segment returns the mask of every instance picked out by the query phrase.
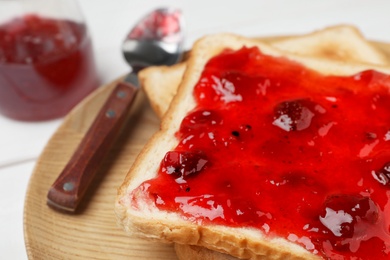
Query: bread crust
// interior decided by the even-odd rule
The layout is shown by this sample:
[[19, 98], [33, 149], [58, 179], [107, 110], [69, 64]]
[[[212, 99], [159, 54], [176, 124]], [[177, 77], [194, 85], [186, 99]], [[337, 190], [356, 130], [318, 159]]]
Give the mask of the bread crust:
[[149, 239], [157, 239], [161, 241], [200, 246], [243, 259], [321, 259], [316, 255], [312, 254], [301, 246], [284, 239], [267, 237], [259, 230], [251, 228], [240, 228], [221, 226], [211, 224], [207, 225], [202, 225], [182, 219], [179, 214], [158, 210], [150, 198], [141, 191], [135, 194], [131, 192], [144, 181], [155, 177], [161, 160], [166, 152], [174, 148], [177, 144], [174, 134], [179, 127], [181, 120], [195, 105], [192, 90], [198, 80], [207, 61], [225, 48], [236, 50], [244, 46], [251, 47], [256, 45], [263, 53], [274, 56], [282, 56], [301, 63], [326, 75], [350, 75], [368, 69], [374, 69], [386, 73], [390, 73], [389, 67], [361, 64], [352, 64], [341, 61], [331, 61], [293, 54], [278, 50], [265, 43], [230, 34], [219, 34], [205, 37], [196, 42], [179, 88], [170, 106], [161, 123], [161, 130], [156, 133], [146, 145], [131, 168], [118, 192], [115, 208], [119, 224], [129, 233]]
[[349, 25], [336, 25], [304, 35], [296, 37], [290, 37], [286, 39], [276, 41], [271, 45], [281, 50], [296, 54], [326, 59], [342, 61], [348, 63], [355, 63], [379, 65], [389, 65], [389, 60], [386, 54], [378, 49], [370, 42], [366, 40], [362, 34], [356, 27]]
[[174, 248], [178, 258], [180, 259], [193, 260], [203, 259], [212, 260], [235, 260], [238, 259], [234, 257], [229, 255], [214, 251], [207, 249], [203, 247], [187, 245], [178, 244], [174, 244]]

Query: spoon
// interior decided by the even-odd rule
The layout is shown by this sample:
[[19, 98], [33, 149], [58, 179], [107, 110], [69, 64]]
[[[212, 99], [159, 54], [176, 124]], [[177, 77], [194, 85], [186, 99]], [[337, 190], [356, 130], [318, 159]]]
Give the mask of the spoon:
[[160, 8], [146, 15], [129, 33], [122, 44], [122, 51], [126, 60], [133, 70], [115, 87], [71, 158], [49, 190], [47, 197], [47, 204], [58, 211], [75, 212], [99, 168], [100, 164], [109, 150], [125, 121], [132, 104], [139, 89], [139, 84], [137, 74], [141, 69], [154, 65], [172, 65], [181, 59], [184, 37], [184, 27], [181, 13], [178, 9]]

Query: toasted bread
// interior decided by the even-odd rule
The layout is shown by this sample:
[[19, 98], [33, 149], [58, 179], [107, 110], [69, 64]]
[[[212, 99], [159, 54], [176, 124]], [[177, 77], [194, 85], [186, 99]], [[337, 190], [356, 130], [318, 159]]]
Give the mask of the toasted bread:
[[389, 61], [386, 55], [372, 44], [365, 39], [358, 29], [352, 26], [342, 25], [330, 27], [309, 34], [296, 37], [292, 37], [279, 41], [275, 41], [272, 45], [278, 49], [301, 55], [330, 59], [337, 60], [346, 62], [375, 64], [376, 65], [388, 65]]
[[[381, 50], [377, 48], [363, 37], [359, 30], [352, 26], [346, 25], [339, 25], [330, 27], [305, 35], [266, 39], [267, 43], [281, 50], [297, 54], [325, 59], [338, 60], [344, 62], [363, 63], [367, 64], [386, 65], [390, 65], [390, 58]], [[153, 67], [144, 70], [140, 75], [141, 82], [153, 109], [160, 118], [165, 114], [181, 80], [187, 64], [184, 62], [170, 67], [165, 66]], [[258, 39], [261, 41], [265, 39]]]
[[244, 46], [258, 48], [267, 55], [276, 56], [282, 56], [290, 60], [295, 61], [326, 75], [351, 75], [365, 70], [372, 69], [386, 73], [390, 73], [390, 69], [386, 67], [367, 64], [356, 64], [309, 57], [284, 52], [264, 43], [229, 34], [219, 34], [203, 38], [195, 44], [180, 86], [162, 122], [160, 131], [156, 133], [146, 145], [131, 168], [118, 192], [115, 208], [118, 220], [126, 232], [149, 239], [157, 239], [161, 241], [200, 246], [239, 258], [262, 259], [320, 259], [317, 255], [311, 253], [302, 247], [283, 238], [272, 238], [265, 236], [261, 230], [250, 228], [230, 227], [212, 224], [201, 225], [181, 217], [178, 213], [165, 211], [158, 209], [147, 193], [140, 189], [136, 189], [145, 181], [156, 177], [160, 163], [166, 152], [176, 147], [178, 141], [175, 137], [175, 133], [179, 128], [181, 122], [187, 113], [195, 107], [195, 102], [192, 93], [194, 86], [198, 81], [205, 65], [210, 58], [216, 55], [226, 48], [237, 50]]
[[210, 250], [203, 247], [187, 245], [179, 244], [175, 244], [174, 247], [178, 259], [183, 260], [237, 260], [237, 258], [226, 254]]
[[183, 62], [172, 66], [167, 66], [151, 67], [142, 71], [139, 75], [140, 81], [143, 88], [151, 104], [152, 108], [155, 112], [160, 118], [164, 115], [168, 108], [173, 98], [182, 79], [182, 77], [186, 68], [186, 64], [187, 63]]

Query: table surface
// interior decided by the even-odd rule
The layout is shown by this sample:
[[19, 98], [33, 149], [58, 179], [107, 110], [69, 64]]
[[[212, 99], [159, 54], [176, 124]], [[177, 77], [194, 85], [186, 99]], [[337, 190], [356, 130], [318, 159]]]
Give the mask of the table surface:
[[[190, 48], [193, 42], [202, 35], [220, 32], [230, 32], [237, 33], [247, 36], [264, 36], [298, 34], [306, 33], [329, 26], [339, 24], [351, 24], [357, 26], [367, 38], [378, 41], [390, 42], [390, 14], [390, 0], [329, 0], [325, 1], [317, 0], [246, 0], [236, 1], [216, 0], [212, 1], [200, 0], [196, 1], [162, 0], [117, 0], [113, 1], [97, 0], [78, 0], [83, 12], [90, 31], [93, 42], [96, 60], [102, 84], [108, 83], [127, 72], [128, 68], [120, 53], [120, 45], [126, 33], [138, 19], [153, 8], [164, 6], [171, 6], [180, 8], [185, 15], [187, 31], [186, 47]], [[27, 259], [24, 243], [23, 230], [23, 213], [24, 199], [28, 182], [37, 159], [51, 136], [61, 123], [63, 119], [33, 123], [19, 122], [8, 119], [0, 115], [0, 183], [4, 183], [0, 193], [0, 253], [2, 259]]]

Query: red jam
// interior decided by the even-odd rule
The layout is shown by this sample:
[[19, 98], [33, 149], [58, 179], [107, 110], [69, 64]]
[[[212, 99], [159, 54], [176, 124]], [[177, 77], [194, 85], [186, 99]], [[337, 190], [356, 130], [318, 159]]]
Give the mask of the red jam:
[[98, 86], [98, 81], [96, 73], [91, 45], [85, 25], [70, 21], [45, 18], [35, 15], [27, 15], [0, 25], [0, 113], [15, 119], [26, 120], [44, 120], [63, 116], [84, 97]]
[[[147, 16], [134, 27], [127, 37], [130, 39], [135, 39], [139, 40], [141, 39], [146, 40], [150, 40], [163, 39], [166, 41], [170, 41], [170, 36], [176, 35], [180, 31], [180, 27], [181, 11], [174, 9], [158, 9]], [[175, 41], [174, 39], [171, 40]]]
[[208, 62], [194, 90], [197, 107], [185, 117], [177, 134], [180, 143], [174, 151], [169, 151], [162, 160], [158, 177], [142, 184], [140, 188], [147, 191], [160, 209], [179, 212], [183, 218], [199, 223], [228, 225], [234, 227], [255, 227], [270, 236], [280, 236], [302, 246], [313, 253], [328, 259], [390, 259], [390, 76], [374, 71], [366, 71], [350, 76], [325, 76], [288, 59], [264, 55], [256, 48], [243, 48], [238, 51], [225, 51]]

